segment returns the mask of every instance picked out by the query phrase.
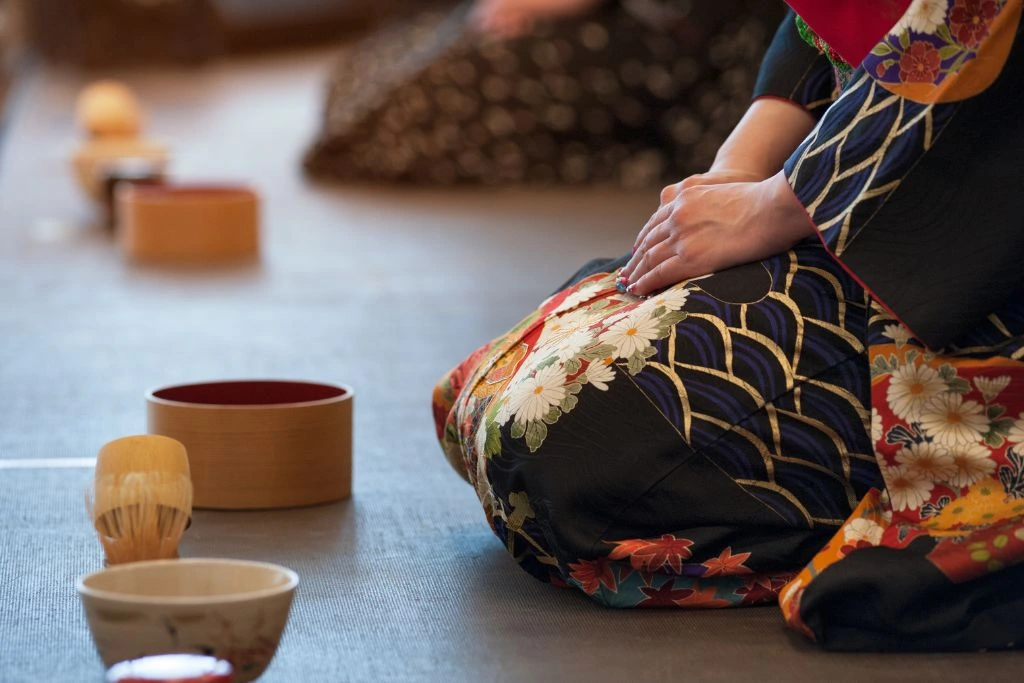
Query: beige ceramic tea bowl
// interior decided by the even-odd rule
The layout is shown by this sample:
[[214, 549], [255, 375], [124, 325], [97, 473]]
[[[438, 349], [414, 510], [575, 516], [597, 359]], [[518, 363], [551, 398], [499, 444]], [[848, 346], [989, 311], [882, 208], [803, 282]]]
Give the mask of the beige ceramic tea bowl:
[[298, 577], [292, 570], [268, 563], [222, 559], [184, 559], [137, 562], [115, 566], [83, 576], [77, 586], [94, 642], [105, 666], [148, 655], [179, 653], [199, 653], [231, 661], [237, 682], [252, 681], [262, 674], [274, 655], [286, 624]]

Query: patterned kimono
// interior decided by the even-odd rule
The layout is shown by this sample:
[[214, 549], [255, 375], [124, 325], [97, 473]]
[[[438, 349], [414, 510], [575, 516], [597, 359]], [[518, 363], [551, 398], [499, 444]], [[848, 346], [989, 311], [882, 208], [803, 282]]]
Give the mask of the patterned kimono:
[[363, 39], [346, 50], [331, 74], [321, 133], [305, 155], [305, 168], [312, 176], [334, 180], [435, 184], [616, 184], [628, 187], [657, 186], [705, 169], [746, 108], [757, 72], [757, 62], [785, 8], [758, 0], [719, 0], [710, 3], [687, 0], [608, 0], [582, 16], [540, 22], [528, 35], [509, 40], [492, 40], [480, 35], [465, 19], [474, 2], [414, 14]]
[[525, 570], [544, 581], [575, 587], [606, 606], [722, 607], [779, 601], [787, 624], [832, 649], [981, 649], [1024, 643], [1024, 595], [1012, 589], [1024, 573], [1024, 402], [1024, 224], [1024, 116], [1024, 42], [1020, 27], [1020, 0], [942, 0], [915, 4], [847, 71], [829, 46], [829, 33], [811, 25], [816, 51], [803, 40], [792, 17], [785, 19], [763, 64], [756, 95], [789, 98], [820, 118], [817, 126], [786, 163], [784, 173], [820, 233], [773, 257], [684, 282], [645, 299], [618, 292], [613, 279], [624, 259], [591, 263], [510, 332], [479, 349], [438, 383], [433, 399], [438, 435], [450, 463], [475, 487], [493, 531]]

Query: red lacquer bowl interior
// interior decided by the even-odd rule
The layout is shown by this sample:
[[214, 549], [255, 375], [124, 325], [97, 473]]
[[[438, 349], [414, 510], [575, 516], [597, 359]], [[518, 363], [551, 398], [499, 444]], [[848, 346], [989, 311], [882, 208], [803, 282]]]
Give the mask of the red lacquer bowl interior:
[[201, 383], [168, 387], [156, 390], [151, 393], [153, 398], [171, 402], [200, 405], [243, 406], [274, 405], [317, 402], [346, 396], [349, 392], [346, 388], [325, 384], [291, 381], [258, 380]]

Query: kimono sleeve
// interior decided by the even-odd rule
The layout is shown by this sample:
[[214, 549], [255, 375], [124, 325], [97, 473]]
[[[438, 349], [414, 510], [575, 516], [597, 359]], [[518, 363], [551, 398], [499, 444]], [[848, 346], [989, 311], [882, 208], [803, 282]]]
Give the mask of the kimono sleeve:
[[803, 107], [818, 119], [834, 99], [836, 87], [833, 67], [825, 56], [802, 39], [797, 30], [794, 13], [790, 10], [781, 22], [762, 62], [753, 95], [754, 99], [772, 97], [789, 100]]
[[[1024, 154], [1024, 40], [1019, 23], [1012, 28], [1012, 48], [984, 90], [957, 101], [916, 101], [896, 92], [881, 79], [881, 67], [870, 73], [862, 67], [785, 166], [786, 176], [826, 246], [840, 262], [882, 304], [931, 349], [945, 348], [993, 313], [1024, 296], [1024, 178], [1021, 167]], [[916, 48], [908, 41], [908, 55]]]

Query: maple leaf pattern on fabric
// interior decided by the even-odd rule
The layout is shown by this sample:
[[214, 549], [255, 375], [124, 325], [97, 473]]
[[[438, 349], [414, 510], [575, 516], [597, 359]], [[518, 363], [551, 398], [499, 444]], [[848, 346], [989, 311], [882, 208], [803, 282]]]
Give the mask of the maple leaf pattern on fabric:
[[740, 553], [733, 555], [731, 546], [727, 546], [717, 558], [710, 559], [702, 563], [706, 570], [703, 576], [726, 575], [736, 575], [751, 574], [753, 571], [744, 564], [751, 554], [750, 552]]
[[752, 580], [743, 586], [735, 590], [736, 594], [744, 597], [744, 604], [757, 605], [755, 604], [774, 603], [777, 599], [777, 592], [774, 592], [759, 582]]
[[658, 539], [633, 539], [612, 542], [616, 546], [608, 556], [615, 561], [628, 558], [632, 567], [639, 570], [656, 571], [668, 566], [675, 574], [682, 574], [682, 562], [692, 556], [689, 547], [693, 545], [693, 541], [683, 538], [678, 538], [670, 534], [664, 534]]
[[688, 596], [675, 601], [675, 606], [693, 609], [717, 609], [731, 606], [732, 603], [728, 600], [717, 597], [717, 592], [714, 587], [702, 588], [698, 585]]
[[581, 589], [588, 595], [594, 595], [602, 585], [613, 592], [617, 592], [617, 587], [613, 570], [608, 557], [595, 560], [582, 560], [577, 563], [570, 563], [568, 566], [570, 570], [570, 578], [579, 583]]
[[668, 579], [661, 586], [656, 588], [652, 586], [641, 587], [640, 590], [646, 597], [644, 600], [638, 603], [637, 607], [675, 607], [679, 606], [680, 602], [692, 595], [695, 591], [689, 588], [674, 589], [675, 579]]
[[796, 576], [793, 572], [779, 572], [768, 574], [757, 574], [746, 579], [744, 585], [733, 591], [738, 595], [743, 597], [743, 604], [753, 605], [777, 602], [779, 591]]

